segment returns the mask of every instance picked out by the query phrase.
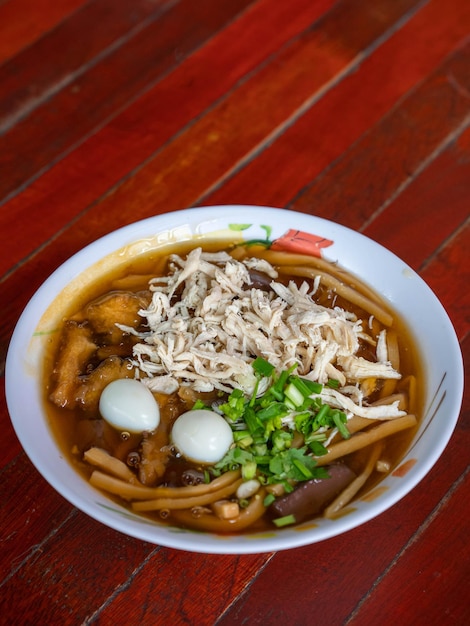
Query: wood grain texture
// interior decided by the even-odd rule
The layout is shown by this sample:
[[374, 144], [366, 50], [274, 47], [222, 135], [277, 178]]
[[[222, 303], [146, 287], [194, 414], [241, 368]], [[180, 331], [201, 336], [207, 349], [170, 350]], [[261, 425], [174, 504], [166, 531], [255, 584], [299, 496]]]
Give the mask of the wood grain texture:
[[0, 564], [0, 578], [3, 584], [8, 579], [27, 561], [33, 563], [40, 559], [43, 552], [42, 543], [58, 531], [73, 513], [73, 508], [42, 479], [38, 480], [39, 476], [37, 471], [23, 453], [19, 453], [14, 459], [2, 467], [2, 479], [0, 487], [0, 512], [4, 518]]
[[[469, 571], [470, 549], [468, 543], [468, 503], [470, 496], [470, 473], [468, 468], [446, 498], [439, 504], [422, 532], [424, 536], [417, 536], [406, 553], [392, 568], [383, 582], [381, 581], [370, 598], [363, 604], [348, 623], [352, 625], [379, 622], [385, 626], [397, 624], [397, 620], [403, 620], [407, 623], [418, 623], [423, 612], [435, 616], [436, 623], [465, 624], [470, 618], [470, 607], [462, 604], [459, 596], [469, 589], [468, 577]], [[394, 612], [384, 612], [382, 608], [392, 594], [394, 601]], [[452, 552], [448, 548], [448, 544], [452, 544]], [[416, 600], [420, 596], [419, 607]]]
[[55, 0], [38, 0], [33, 3], [28, 0], [12, 0], [0, 3], [0, 22], [2, 30], [2, 36], [0, 40], [0, 64], [17, 54], [25, 48], [30, 46], [81, 7], [87, 0], [63, 0], [59, 3]]
[[[466, 0], [247, 0], [113, 0], [39, 0], [28, 8], [25, 0], [0, 0], [0, 115], [5, 127], [0, 139], [0, 380], [4, 381], [4, 363], [11, 332], [25, 304], [48, 275], [71, 254], [110, 230], [146, 216], [206, 203], [251, 203], [281, 206], [330, 218], [363, 232], [399, 255], [426, 280], [449, 312], [462, 348], [467, 388], [470, 384], [469, 251], [470, 133], [470, 3]], [[467, 390], [456, 430], [440, 459], [413, 491], [376, 519], [328, 541], [284, 552], [240, 556], [192, 554], [142, 542], [106, 528], [76, 509], [45, 482], [23, 452], [9, 420], [4, 385], [0, 386], [0, 624], [116, 624], [164, 626], [168, 624], [293, 626], [385, 624], [449, 624], [466, 626], [470, 619], [468, 523], [470, 424], [470, 395]]]
[[[393, 5], [393, 10], [387, 3], [383, 13], [375, 13], [369, 3], [361, 3], [361, 12], [356, 11], [352, 2], [339, 3], [334, 11], [330, 12], [318, 26], [282, 49], [267, 66], [263, 66], [226, 99], [161, 150], [138, 171], [92, 210], [100, 213], [108, 222], [102, 226], [104, 232], [137, 218], [168, 210], [183, 208], [196, 202], [199, 197], [242, 158], [249, 153], [274, 130], [285, 116], [290, 116], [309, 98], [313, 96], [357, 55], [362, 45], [368, 45], [397, 19], [397, 15], [412, 3], [408, 0]], [[356, 19], [355, 39], [330, 43], [334, 32], [343, 32], [341, 25], [349, 22]], [[110, 215], [122, 215], [121, 222], [110, 222]], [[118, 203], [121, 207], [118, 212], [113, 209]], [[361, 18], [364, 25], [360, 29]], [[129, 211], [126, 219], [124, 211]]]
[[[470, 228], [469, 219], [439, 250], [436, 256], [426, 266], [421, 273], [423, 277], [446, 307], [460, 340], [468, 334], [470, 326], [470, 297], [468, 287], [470, 275], [469, 264]], [[455, 275], [452, 281], [448, 278]]]
[[97, 58], [84, 74], [79, 74], [63, 88], [0, 137], [0, 167], [3, 173], [0, 183], [0, 198], [4, 198], [16, 190], [22, 181], [28, 181], [70, 149], [131, 101], [164, 73], [176, 65], [178, 61], [200, 45], [249, 4], [251, 0], [234, 0], [229, 4], [206, 0], [194, 3], [189, 0], [180, 0], [158, 20], [152, 21], [115, 49], [111, 50], [103, 59]]
[[[14, 124], [33, 113], [38, 106], [75, 81], [90, 65], [96, 63], [96, 57], [106, 56], [116, 47], [145, 27], [150, 18], [154, 20], [175, 2], [167, 0], [159, 0], [152, 2], [145, 0], [138, 0], [131, 3], [126, 0], [97, 0], [86, 4], [66, 20], [59, 24], [49, 36], [42, 38], [0, 68], [0, 99], [1, 103], [0, 132], [5, 132]], [[12, 143], [14, 135], [10, 135], [9, 143]]]
[[[235, 171], [230, 179], [225, 180], [221, 187], [198, 201], [203, 204], [234, 203], [260, 204], [279, 206], [291, 205], [293, 197], [305, 190], [356, 141], [385, 115], [411, 88], [416, 87], [466, 37], [470, 18], [466, 1], [457, 0], [449, 12], [441, 16], [442, 3], [438, 0], [429, 3], [403, 23], [401, 28], [393, 30], [377, 49], [360, 59], [360, 63], [297, 120], [295, 124], [289, 127], [260, 154], [243, 168]], [[308, 210], [321, 215], [322, 206], [312, 204]], [[270, 180], [269, 186], [260, 185], [259, 180]], [[295, 209], [303, 210], [299, 202]], [[430, 32], [433, 43], [430, 47]]]
[[[275, 0], [263, 0], [245, 12], [145, 93], [115, 118], [21, 193], [6, 204], [0, 214], [0, 244], [7, 249], [0, 271], [1, 275], [54, 234], [134, 169], [144, 162], [180, 129], [185, 127], [259, 65], [263, 63], [291, 38], [296, 36], [318, 18], [331, 5], [331, 0], [297, 2], [297, 10], [293, 19], [287, 6]], [[35, 221], [27, 220], [32, 210], [35, 215]], [[116, 227], [120, 222], [114, 222], [109, 228]]]
[[[435, 152], [461, 132], [470, 123], [470, 103], [466, 93], [470, 85], [470, 75], [463, 75], [461, 69], [470, 65], [470, 46], [453, 53], [441, 68], [394, 108], [391, 113], [364, 137], [336, 163], [301, 194], [290, 206], [299, 211], [313, 211], [317, 214], [359, 229], [398, 192], [408, 184], [413, 177]], [[385, 143], [389, 146], [386, 157], [378, 146]], [[442, 123], [436, 124], [437, 117]]]
[[[381, 12], [374, 12], [370, 3], [357, 4], [346, 1], [337, 4], [316, 27], [283, 48], [270, 64], [263, 67], [204, 116], [146, 163], [144, 167], [100, 203], [100, 210], [106, 212], [118, 204], [132, 207], [137, 215], [147, 216], [159, 211], [179, 209], [194, 203], [244, 159], [255, 152], [286, 119], [290, 120], [306, 103], [316, 98], [330, 81], [342, 73], [363, 47], [368, 46], [396, 20], [404, 4], [408, 7], [411, 2], [400, 2]], [[345, 31], [341, 24], [354, 24], [343, 39], [335, 40], [332, 33]]]
[[[49, 624], [76, 624], [92, 613], [94, 608], [99, 608], [104, 598], [110, 597], [120, 585], [124, 585], [135, 569], [146, 560], [149, 554], [157, 550], [155, 546], [134, 540], [124, 535], [112, 531], [100, 524], [75, 513], [69, 517], [67, 524], [59, 528], [60, 541], [49, 538], [2, 586], [2, 602], [13, 603], [18, 614], [26, 621], [21, 623], [33, 623], [39, 618]], [[69, 545], [67, 559], [62, 558], [64, 542]], [[108, 572], [103, 571], [103, 563], [107, 564]]]
[[[170, 615], [174, 623], [197, 624], [201, 626], [212, 626], [220, 615], [229, 609], [234, 597], [244, 593], [248, 581], [257, 575], [270, 561], [272, 554], [236, 556], [215, 555], [205, 556], [167, 550], [161, 550], [153, 555], [122, 592], [116, 595], [99, 613], [99, 621], [105, 623], [114, 623], [119, 620], [144, 626], [165, 626]], [[167, 568], [173, 573], [171, 580], [165, 580], [151, 574]], [[153, 602], [145, 601], [149, 598], [156, 598]]]
[[[380, 242], [387, 241], [387, 245], [417, 271], [433, 256], [442, 243], [449, 238], [468, 216], [468, 206], [466, 199], [470, 192], [470, 127], [459, 135], [451, 140], [450, 144], [416, 176], [411, 181], [397, 196], [365, 229], [365, 234]], [[432, 224], [423, 237], [423, 230], [428, 223]], [[461, 270], [465, 269], [464, 263]]]

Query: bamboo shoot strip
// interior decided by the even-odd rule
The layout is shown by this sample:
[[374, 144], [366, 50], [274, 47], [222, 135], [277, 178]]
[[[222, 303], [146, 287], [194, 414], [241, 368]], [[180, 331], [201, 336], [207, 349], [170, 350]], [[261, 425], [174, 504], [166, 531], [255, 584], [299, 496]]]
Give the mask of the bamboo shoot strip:
[[365, 468], [353, 482], [349, 484], [343, 492], [339, 494], [331, 504], [324, 511], [323, 515], [328, 518], [332, 518], [347, 504], [352, 500], [363, 486], [372, 473], [383, 449], [383, 442], [381, 441], [374, 444], [369, 458]]
[[[394, 331], [388, 330], [386, 336], [388, 359], [392, 366], [396, 371], [400, 371], [400, 356], [397, 333]], [[381, 392], [381, 397], [385, 397], [393, 394], [397, 386], [397, 379], [389, 379], [384, 382]]]
[[171, 511], [171, 519], [175, 521], [179, 526], [218, 533], [233, 533], [245, 529], [254, 524], [257, 520], [261, 518], [266, 509], [263, 503], [266, 493], [263, 487], [252, 497], [248, 506], [244, 509], [242, 509], [238, 517], [231, 519], [220, 519], [215, 514], [205, 513], [197, 517], [187, 510], [175, 510]]
[[102, 470], [116, 477], [133, 484], [141, 484], [135, 475], [127, 465], [101, 448], [94, 447], [87, 450], [84, 454], [84, 460], [94, 466], [98, 467]]
[[130, 484], [98, 471], [94, 471], [90, 478], [90, 483], [94, 486], [110, 493], [121, 496], [126, 499], [147, 500], [161, 498], [183, 498], [196, 496], [215, 492], [226, 486], [235, 482], [240, 476], [240, 471], [233, 471], [227, 472], [209, 483], [185, 487], [149, 487], [134, 485]]
[[314, 275], [327, 275], [335, 278], [342, 283], [347, 283], [350, 287], [376, 303], [380, 303], [380, 299], [375, 291], [363, 283], [357, 280], [355, 276], [333, 262], [318, 257], [302, 255], [291, 253], [287, 254], [270, 250], [255, 255], [267, 260], [279, 270], [282, 267], [286, 267], [285, 272], [289, 272], [294, 267], [302, 267], [310, 270], [315, 267], [318, 271], [314, 272]]
[[200, 506], [204, 506], [226, 498], [234, 494], [237, 489], [244, 480], [240, 479], [217, 491], [192, 497], [180, 498], [160, 498], [152, 500], [139, 501], [131, 504], [134, 511], [147, 511], [167, 509], [171, 511], [177, 509], [189, 509]]
[[363, 448], [382, 439], [398, 432], [417, 425], [417, 418], [413, 415], [405, 415], [405, 416], [381, 423], [377, 426], [370, 429], [365, 432], [359, 432], [347, 440], [340, 441], [328, 448], [327, 454], [315, 458], [319, 466], [326, 465], [332, 461]]
[[[354, 415], [347, 420], [347, 429], [351, 435], [373, 426], [375, 420]], [[407, 402], [404, 394], [394, 394], [386, 398], [380, 399], [369, 406], [389, 405], [397, 401], [399, 402], [399, 409], [405, 411], [407, 410]], [[343, 438], [339, 432], [331, 439], [332, 445], [338, 441], [343, 441]], [[332, 433], [332, 430], [326, 432], [326, 437], [328, 441]]]
[[343, 298], [352, 304], [358, 306], [368, 313], [372, 315], [383, 324], [388, 327], [392, 325], [393, 319], [391, 315], [382, 307], [367, 297], [332, 276], [311, 268], [292, 266], [278, 267], [279, 272], [314, 279], [316, 275], [320, 275], [322, 284], [333, 290], [339, 296]]

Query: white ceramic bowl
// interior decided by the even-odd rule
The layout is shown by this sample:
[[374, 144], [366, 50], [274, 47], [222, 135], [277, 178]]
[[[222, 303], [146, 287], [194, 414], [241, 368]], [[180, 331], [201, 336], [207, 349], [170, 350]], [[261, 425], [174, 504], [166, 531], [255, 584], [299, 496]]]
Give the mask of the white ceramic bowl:
[[[24, 311], [15, 329], [8, 352], [6, 370], [6, 395], [12, 422], [22, 446], [43, 477], [68, 501], [93, 518], [120, 532], [159, 545], [197, 552], [239, 554], [282, 550], [321, 541], [343, 533], [364, 523], [387, 510], [415, 487], [437, 461], [452, 434], [459, 415], [463, 391], [463, 368], [460, 348], [453, 328], [445, 311], [432, 291], [414, 271], [393, 254], [363, 235], [327, 220], [279, 209], [244, 206], [217, 206], [185, 210], [150, 218], [117, 230], [86, 247], [58, 268], [36, 293]], [[65, 460], [49, 429], [42, 405], [39, 372], [47, 334], [60, 319], [61, 308], [76, 291], [115, 264], [142, 252], [175, 240], [193, 239], [196, 245], [204, 237], [233, 239], [235, 234], [246, 239], [278, 239], [292, 228], [333, 242], [322, 250], [322, 256], [339, 264], [357, 275], [383, 295], [404, 318], [412, 330], [424, 363], [426, 384], [425, 413], [415, 438], [400, 465], [401, 470], [387, 477], [381, 484], [380, 494], [373, 500], [358, 500], [349, 514], [334, 520], [322, 519], [293, 528], [286, 528], [263, 533], [227, 537], [183, 530], [143, 519], [114, 503], [90, 486]]]

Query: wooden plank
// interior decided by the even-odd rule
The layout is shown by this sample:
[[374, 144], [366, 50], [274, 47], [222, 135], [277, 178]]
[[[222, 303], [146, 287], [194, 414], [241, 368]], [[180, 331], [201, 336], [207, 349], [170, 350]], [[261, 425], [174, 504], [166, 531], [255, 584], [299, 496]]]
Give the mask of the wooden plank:
[[[2, 458], [2, 466], [0, 486], [0, 512], [3, 521], [2, 548], [0, 555], [0, 582], [11, 575], [27, 561], [31, 559], [35, 560], [42, 550], [38, 542], [55, 532], [72, 514], [73, 508], [43, 480], [39, 478], [37, 472], [24, 453], [18, 455], [14, 461], [5, 466]], [[34, 524], [29, 523], [34, 518]]]
[[[118, 206], [132, 206], [133, 214], [148, 215], [159, 211], [178, 209], [190, 205], [209, 188], [215, 184], [243, 159], [269, 138], [274, 131], [308, 102], [317, 97], [329, 82], [338, 77], [353, 60], [368, 46], [382, 36], [413, 3], [409, 0], [395, 3], [384, 2], [381, 10], [377, 11], [377, 2], [358, 3], [346, 0], [334, 7], [314, 29], [307, 32], [288, 46], [267, 65], [240, 86], [228, 99], [221, 102], [146, 163], [144, 167], [100, 203], [99, 209], [102, 213], [111, 212]], [[343, 40], [335, 41], [334, 35], [338, 32], [350, 34]]]
[[[54, 234], [65, 224], [153, 153], [176, 133], [237, 83], [290, 39], [309, 26], [331, 4], [332, 0], [298, 0], [293, 16], [288, 5], [277, 0], [263, 0], [258, 2], [196, 52], [116, 118], [8, 203], [0, 213], [0, 245], [7, 246], [0, 270], [2, 274]], [[29, 217], [33, 212], [35, 216], [34, 222]]]
[[[117, 49], [110, 52], [101, 61], [91, 64], [87, 72], [76, 76], [73, 81], [51, 98], [39, 106], [28, 116], [0, 137], [0, 167], [2, 171], [0, 182], [0, 199], [12, 193], [22, 184], [38, 174], [116, 113], [166, 72], [177, 65], [178, 60], [199, 46], [250, 4], [254, 0], [234, 0], [230, 3], [221, 3], [214, 0], [201, 0], [195, 3], [190, 0], [181, 0], [157, 21], [152, 21]], [[75, 97], [78, 91], [81, 98]], [[176, 57], [175, 48], [179, 51]]]
[[14, 606], [20, 624], [72, 624], [83, 623], [83, 619], [101, 605], [102, 601], [119, 589], [149, 556], [159, 548], [147, 543], [133, 539], [111, 530], [77, 512], [69, 518], [67, 524], [55, 527], [59, 537], [53, 533], [49, 539], [2, 585], [2, 603], [6, 606]]
[[[200, 626], [212, 626], [216, 623], [218, 616], [224, 613], [235, 599], [242, 593], [258, 571], [268, 564], [272, 554], [264, 554], [239, 556], [221, 555], [201, 555], [171, 550], [162, 550], [154, 554], [137, 574], [129, 580], [125, 588], [99, 610], [97, 616], [100, 622], [111, 624], [121, 622], [143, 626], [166, 626], [170, 621], [175, 624], [184, 623]], [[150, 572], [165, 571], [172, 571], [172, 580], [156, 576], [149, 577]], [[188, 571], [195, 574], [188, 577]]]
[[[418, 175], [411, 178], [411, 182], [366, 228], [363, 232], [380, 243], [384, 243], [412, 267], [416, 270], [420, 269], [434, 251], [456, 231], [468, 215], [468, 198], [470, 194], [470, 127], [462, 133]], [[433, 228], [426, 228], [428, 223], [432, 223]], [[427, 236], [421, 236], [425, 227]]]
[[[301, 211], [311, 212], [360, 230], [401, 188], [407, 185], [426, 163], [436, 150], [466, 128], [470, 119], [470, 102], [465, 92], [470, 88], [470, 44], [452, 54], [438, 71], [416, 89], [360, 140], [331, 167], [306, 188], [292, 204], [291, 208]], [[387, 145], [386, 154], [382, 148]]]
[[[423, 531], [419, 532], [406, 552], [396, 563], [355, 613], [353, 619], [348, 622], [351, 626], [358, 625], [379, 623], [384, 626], [394, 626], [398, 621], [407, 624], [420, 624], [425, 616], [431, 619], [432, 623], [453, 624], [467, 624], [470, 619], [470, 605], [462, 602], [462, 594], [467, 594], [470, 590], [470, 549], [468, 541], [468, 503], [470, 499], [470, 473], [468, 469], [454, 488], [438, 506], [428, 525]], [[393, 611], [384, 611], [383, 607], [390, 602], [393, 597]]]
[[0, 5], [0, 23], [2, 27], [2, 36], [0, 40], [0, 64], [30, 45], [69, 16], [87, 2], [87, 0], [62, 0], [58, 2], [54, 0], [37, 0], [33, 3], [29, 0], [11, 0]]
[[[293, 197], [307, 187], [356, 140], [394, 106], [396, 102], [425, 77], [466, 37], [470, 20], [470, 4], [463, 0], [454, 0], [448, 11], [443, 12], [441, 0], [435, 0], [428, 3], [367, 58], [328, 92], [261, 154], [257, 154], [255, 159], [223, 181], [222, 186], [199, 200], [199, 204], [239, 203], [284, 206], [290, 203]], [[307, 203], [302, 208], [300, 199], [294, 206], [299, 209], [333, 218], [318, 202]], [[269, 180], [269, 185], [261, 184]]]
[[[46, 36], [28, 47], [9, 62], [0, 67], [0, 132], [5, 132], [16, 122], [26, 116], [45, 100], [72, 82], [97, 56], [105, 54], [121, 39], [126, 39], [143, 26], [150, 17], [154, 20], [173, 4], [175, 0], [156, 0], [150, 4], [147, 0], [96, 0], [86, 4]], [[10, 147], [14, 143], [10, 139]]]
[[[470, 219], [454, 235], [425, 266], [421, 273], [424, 279], [434, 291], [446, 309], [455, 328], [458, 337], [463, 338], [470, 332], [470, 319], [468, 313], [470, 309], [470, 294], [468, 286], [470, 282], [469, 252], [470, 246]], [[452, 276], [452, 281], [448, 278]]]

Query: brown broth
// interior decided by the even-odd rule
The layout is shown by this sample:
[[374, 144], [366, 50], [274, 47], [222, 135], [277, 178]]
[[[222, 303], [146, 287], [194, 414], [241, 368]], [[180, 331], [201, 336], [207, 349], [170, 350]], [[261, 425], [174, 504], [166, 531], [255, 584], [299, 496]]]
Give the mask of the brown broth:
[[[53, 434], [65, 455], [78, 472], [88, 479], [93, 468], [82, 460], [83, 451], [93, 445], [105, 448], [112, 454], [124, 461], [129, 453], [138, 450], [141, 437], [134, 435], [124, 440], [119, 433], [96, 415], [92, 425], [87, 424], [81, 409], [65, 409], [57, 406], [49, 400], [52, 382], [52, 371], [59, 348], [60, 335], [51, 335], [44, 362], [44, 404]], [[193, 240], [169, 246], [163, 250], [140, 255], [128, 263], [92, 282], [87, 288], [80, 291], [64, 313], [64, 320], [78, 313], [90, 302], [101, 296], [117, 289], [127, 289], [133, 292], [147, 289], [149, 277], [167, 274], [167, 255], [174, 253], [184, 256], [195, 246]], [[424, 390], [422, 370], [412, 336], [404, 322], [383, 299], [377, 296], [377, 300], [394, 318], [393, 329], [397, 332], [400, 355], [400, 369], [404, 378], [410, 374], [417, 377], [419, 391], [415, 406], [408, 407], [408, 412], [420, 417]], [[406, 451], [415, 432], [413, 428], [387, 438], [382, 456], [390, 462], [391, 470], [396, 467]], [[367, 321], [369, 314], [344, 302], [329, 290], [321, 288], [317, 299], [321, 305], [331, 306], [333, 296], [335, 305], [353, 311], [358, 317]], [[190, 409], [189, 405], [179, 398], [171, 403], [171, 411], [165, 414], [166, 408], [161, 409], [162, 420], [172, 424], [178, 413]], [[191, 465], [182, 459], [170, 461], [165, 479], [171, 481], [171, 477]], [[386, 476], [375, 471], [357, 496], [362, 495]], [[360, 467], [366, 462], [367, 450], [351, 455], [351, 464]], [[229, 250], [226, 242], [213, 242], [203, 248], [210, 251]], [[356, 277], [350, 277], [349, 284], [361, 290], [361, 284]], [[144, 515], [162, 521], [156, 513]], [[256, 256], [255, 249], [248, 248], [249, 256]], [[290, 277], [281, 275], [278, 280], [285, 282]], [[298, 278], [294, 279], [298, 283], [308, 279]], [[258, 523], [257, 528], [262, 527], [263, 523]], [[238, 251], [235, 258], [241, 258]]]

